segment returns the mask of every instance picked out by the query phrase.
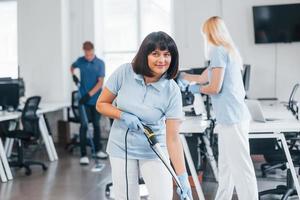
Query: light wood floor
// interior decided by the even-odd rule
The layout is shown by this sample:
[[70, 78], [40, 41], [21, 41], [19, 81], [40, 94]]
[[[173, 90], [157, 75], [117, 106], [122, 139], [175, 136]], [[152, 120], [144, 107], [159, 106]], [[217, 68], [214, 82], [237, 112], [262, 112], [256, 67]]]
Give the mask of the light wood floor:
[[[49, 167], [48, 171], [44, 172], [38, 167], [34, 167], [31, 176], [26, 176], [23, 170], [13, 170], [14, 180], [7, 183], [0, 183], [0, 200], [106, 200], [104, 189], [107, 183], [111, 182], [111, 176], [109, 162], [106, 160], [101, 162], [107, 165], [100, 174], [91, 172], [91, 168], [94, 166], [93, 161], [89, 166], [83, 167], [79, 165], [79, 153], [77, 152], [70, 154], [62, 147], [58, 147], [59, 161], [50, 163], [48, 161], [45, 150], [37, 153], [44, 156], [37, 157], [40, 160], [44, 160]], [[271, 178], [260, 178], [259, 166], [254, 166], [257, 170], [259, 190], [262, 190], [275, 187], [279, 182], [284, 184], [285, 178], [285, 172], [279, 172]], [[202, 186], [207, 200], [213, 200], [218, 185], [213, 181], [212, 174], [209, 170], [205, 173], [204, 182]], [[281, 199], [274, 196], [264, 199]], [[176, 194], [173, 199], [177, 199]], [[235, 196], [233, 199], [237, 199]]]

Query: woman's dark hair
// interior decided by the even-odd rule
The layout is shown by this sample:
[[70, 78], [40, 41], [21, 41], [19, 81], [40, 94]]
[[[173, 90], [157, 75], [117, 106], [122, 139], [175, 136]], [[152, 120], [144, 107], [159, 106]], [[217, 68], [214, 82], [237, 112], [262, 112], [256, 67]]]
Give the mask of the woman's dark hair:
[[171, 61], [170, 66], [167, 71], [166, 74], [166, 78], [168, 79], [172, 79], [176, 77], [178, 70], [178, 63], [179, 57], [177, 47], [174, 40], [167, 34], [164, 32], [161, 31], [157, 32], [153, 32], [146, 36], [146, 37], [143, 41], [137, 53], [132, 62], [134, 72], [137, 74], [140, 74], [144, 76], [153, 77], [153, 73], [149, 67], [148, 64], [148, 55], [152, 52], [157, 49], [162, 50], [162, 51], [167, 50], [170, 52], [171, 56]]

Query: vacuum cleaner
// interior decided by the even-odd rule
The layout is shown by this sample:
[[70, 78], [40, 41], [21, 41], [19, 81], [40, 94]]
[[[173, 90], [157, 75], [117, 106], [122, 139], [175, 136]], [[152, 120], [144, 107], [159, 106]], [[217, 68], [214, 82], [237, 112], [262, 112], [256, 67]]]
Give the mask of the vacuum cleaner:
[[[168, 158], [165, 155], [154, 133], [151, 128], [145, 125], [143, 125], [144, 127], [144, 133], [147, 138], [151, 148], [155, 153], [158, 157], [163, 163], [169, 172], [172, 176], [177, 186], [180, 188], [180, 189], [182, 193], [182, 187], [173, 168], [170, 163]], [[190, 198], [188, 196], [184, 199], [186, 200], [190, 200]]]
[[[182, 187], [173, 168], [172, 167], [169, 160], [165, 155], [154, 133], [151, 128], [143, 124], [144, 130], [143, 132], [147, 139], [149, 143], [151, 148], [155, 153], [158, 157], [163, 163], [169, 172], [172, 176], [177, 186], [180, 188], [180, 189], [182, 193]], [[106, 185], [105, 193], [107, 197], [113, 198], [114, 195], [110, 192], [113, 185], [114, 184], [110, 183]], [[144, 189], [142, 191], [141, 197], [145, 196], [144, 185], [145, 185], [143, 181], [140, 178], [139, 181], [140, 189]], [[125, 137], [125, 149], [127, 149], [127, 143], [126, 139], [128, 131], [127, 129]], [[127, 200], [129, 200], [128, 193], [128, 183], [127, 186]], [[184, 199], [186, 200], [190, 200], [189, 196]], [[126, 153], [125, 159], [127, 160], [127, 150]], [[126, 171], [126, 177], [127, 175], [127, 169]], [[127, 168], [127, 166], [124, 167]]]
[[[93, 172], [98, 172], [102, 171], [105, 166], [104, 164], [99, 163], [99, 162], [96, 155], [96, 151], [93, 139], [93, 137], [90, 130], [87, 130], [87, 134], [88, 138], [90, 141], [92, 152], [92, 159], [94, 160], [95, 164], [95, 166], [90, 170]], [[88, 119], [85, 107], [83, 104], [79, 104], [80, 115], [82, 121], [83, 119], [84, 123], [88, 124]], [[74, 79], [74, 82], [78, 89], [78, 97], [79, 99], [83, 96], [82, 95], [79, 88], [81, 84], [78, 78], [74, 75], [72, 75], [76, 77], [76, 82]]]

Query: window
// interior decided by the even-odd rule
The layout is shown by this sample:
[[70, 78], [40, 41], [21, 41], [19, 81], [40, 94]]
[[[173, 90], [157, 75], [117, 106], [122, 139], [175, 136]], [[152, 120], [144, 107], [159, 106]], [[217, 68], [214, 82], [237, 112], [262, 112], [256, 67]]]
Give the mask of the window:
[[0, 77], [7, 77], [18, 78], [18, 67], [17, 44], [17, 1], [0, 1], [0, 57]]
[[131, 62], [138, 49], [139, 45], [147, 34], [154, 31], [164, 31], [171, 35], [172, 35], [171, 28], [171, 0], [163, 0], [165, 1], [157, 0], [103, 0], [103, 31], [104, 59], [106, 63], [106, 76], [109, 77], [112, 72], [123, 63]]

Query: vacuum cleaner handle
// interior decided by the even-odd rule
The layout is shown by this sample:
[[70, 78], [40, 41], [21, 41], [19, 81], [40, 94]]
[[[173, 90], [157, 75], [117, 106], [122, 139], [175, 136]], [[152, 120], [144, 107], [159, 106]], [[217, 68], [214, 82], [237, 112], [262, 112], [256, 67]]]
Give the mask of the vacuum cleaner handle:
[[[151, 128], [145, 125], [143, 125], [144, 127], [144, 133], [147, 138], [149, 143], [153, 150], [157, 155], [159, 158], [163, 163], [165, 165], [169, 172], [172, 176], [176, 184], [180, 189], [182, 192], [182, 187], [173, 168], [172, 167], [169, 162], [169, 158], [168, 160], [166, 156], [165, 156], [157, 139], [155, 136], [155, 135]], [[188, 197], [186, 197], [185, 200], [190, 200], [190, 198]]]
[[144, 130], [145, 131], [143, 131], [149, 142], [151, 146], [153, 146], [157, 144], [158, 142], [157, 138], [156, 138], [154, 133], [151, 128], [143, 124]]
[[[86, 124], [88, 124], [88, 118], [86, 112], [85, 106], [80, 104], [78, 106], [81, 111], [81, 114], [83, 119]], [[74, 82], [75, 84], [78, 89], [78, 95], [79, 99], [82, 98], [82, 95], [79, 88], [80, 88], [80, 83], [81, 85], [80, 81], [75, 82], [74, 80]], [[75, 76], [74, 74], [73, 76]]]

